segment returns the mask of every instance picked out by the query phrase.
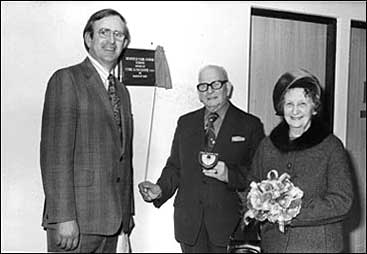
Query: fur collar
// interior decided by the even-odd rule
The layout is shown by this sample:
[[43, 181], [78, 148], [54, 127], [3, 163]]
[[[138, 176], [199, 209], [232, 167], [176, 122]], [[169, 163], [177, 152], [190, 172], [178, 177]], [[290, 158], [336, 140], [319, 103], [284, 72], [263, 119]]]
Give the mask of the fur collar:
[[313, 119], [310, 128], [300, 137], [292, 141], [289, 140], [288, 131], [289, 133], [289, 127], [283, 118], [283, 120], [281, 123], [273, 129], [270, 135], [270, 138], [272, 142], [277, 148], [283, 152], [298, 151], [307, 149], [316, 145], [322, 142], [330, 133], [324, 124], [318, 119]]

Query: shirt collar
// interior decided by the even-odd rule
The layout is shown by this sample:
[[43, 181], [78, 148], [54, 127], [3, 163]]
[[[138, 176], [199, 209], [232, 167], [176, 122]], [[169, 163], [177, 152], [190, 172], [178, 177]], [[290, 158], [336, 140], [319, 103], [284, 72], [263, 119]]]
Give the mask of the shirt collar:
[[103, 82], [104, 83], [105, 83], [109, 75], [109, 71], [104, 68], [95, 58], [88, 53], [88, 56], [91, 61], [92, 65], [95, 67]]
[[[219, 116], [219, 118], [223, 120], [226, 113], [228, 109], [230, 104], [229, 104], [228, 100], [223, 106], [216, 111], [216, 112]], [[207, 121], [208, 117], [211, 112], [206, 109], [205, 110], [205, 121]]]

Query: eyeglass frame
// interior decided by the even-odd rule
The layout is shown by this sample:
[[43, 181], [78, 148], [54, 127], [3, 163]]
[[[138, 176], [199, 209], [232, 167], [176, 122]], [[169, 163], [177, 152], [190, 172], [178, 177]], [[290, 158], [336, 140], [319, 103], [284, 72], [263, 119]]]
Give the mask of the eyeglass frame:
[[[102, 26], [97, 32], [100, 37], [103, 38], [108, 39], [106, 38], [111, 38], [111, 34], [113, 34], [114, 39], [118, 40], [119, 41], [124, 41], [127, 37], [124, 32], [123, 32], [116, 30], [112, 31], [112, 30], [108, 28], [103, 28]], [[120, 37], [121, 35], [121, 39]]]
[[[214, 90], [220, 90], [223, 86], [225, 84], [229, 81], [227, 80], [215, 80], [210, 83], [202, 82], [204, 83], [199, 83], [197, 86], [197, 90], [200, 92], [204, 92], [208, 91], [209, 87], [210, 87]], [[220, 83], [220, 86], [216, 88], [214, 87], [213, 86], [214, 82], [215, 83], [218, 82]], [[204, 90], [200, 90], [199, 87], [203, 85], [206, 85], [206, 89]]]

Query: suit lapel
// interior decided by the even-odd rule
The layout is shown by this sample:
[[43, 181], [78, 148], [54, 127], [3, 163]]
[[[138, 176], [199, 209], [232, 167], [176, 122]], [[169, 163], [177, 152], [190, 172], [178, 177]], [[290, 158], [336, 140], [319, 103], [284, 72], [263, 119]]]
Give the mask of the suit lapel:
[[191, 122], [185, 131], [186, 132], [185, 136], [188, 139], [184, 142], [188, 142], [189, 146], [193, 153], [198, 154], [198, 152], [203, 150], [204, 148], [204, 137], [205, 133], [204, 128], [204, 116], [205, 108], [203, 108], [195, 114], [191, 120]]
[[127, 139], [130, 135], [130, 128], [131, 124], [130, 123], [131, 119], [130, 98], [127, 90], [125, 86], [117, 80], [117, 93], [120, 98], [120, 107], [122, 136], [121, 156], [125, 153], [126, 149], [127, 141]]
[[83, 71], [87, 80], [87, 84], [98, 96], [102, 105], [105, 110], [107, 117], [108, 124], [111, 126], [114, 137], [113, 140], [117, 147], [121, 150], [121, 140], [119, 137], [119, 131], [114, 119], [113, 115], [113, 111], [111, 103], [105, 87], [99, 75], [88, 58], [86, 58], [82, 65]]
[[196, 123], [195, 129], [194, 136], [193, 138], [197, 139], [200, 144], [200, 149], [203, 149], [205, 145], [204, 138], [205, 134], [204, 125], [204, 120], [205, 108], [202, 108], [202, 110], [200, 110], [198, 116], [197, 114], [198, 119], [195, 119], [195, 125]]
[[[223, 147], [223, 143], [225, 143], [225, 140], [231, 138], [230, 135], [232, 135], [233, 129], [234, 131], [237, 127], [236, 123], [236, 119], [234, 116], [234, 109], [232, 104], [231, 103], [226, 113], [221, 127], [218, 133], [218, 135], [216, 139], [216, 143], [215, 146], [219, 147]], [[215, 148], [214, 146], [214, 150], [216, 150]]]

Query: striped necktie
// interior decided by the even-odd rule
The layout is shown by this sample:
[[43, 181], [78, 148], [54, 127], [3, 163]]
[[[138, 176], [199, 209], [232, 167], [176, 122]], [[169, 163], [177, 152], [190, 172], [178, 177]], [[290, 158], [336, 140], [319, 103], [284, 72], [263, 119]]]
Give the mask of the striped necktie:
[[207, 128], [205, 134], [205, 147], [206, 151], [210, 152], [213, 150], [215, 143], [215, 139], [216, 137], [214, 127], [214, 123], [217, 119], [220, 116], [215, 112], [209, 114], [208, 119]]
[[121, 131], [121, 123], [120, 104], [120, 99], [116, 92], [116, 80], [115, 78], [111, 73], [108, 77], [108, 93], [112, 107], [113, 111], [113, 115], [116, 123], [120, 131]]

